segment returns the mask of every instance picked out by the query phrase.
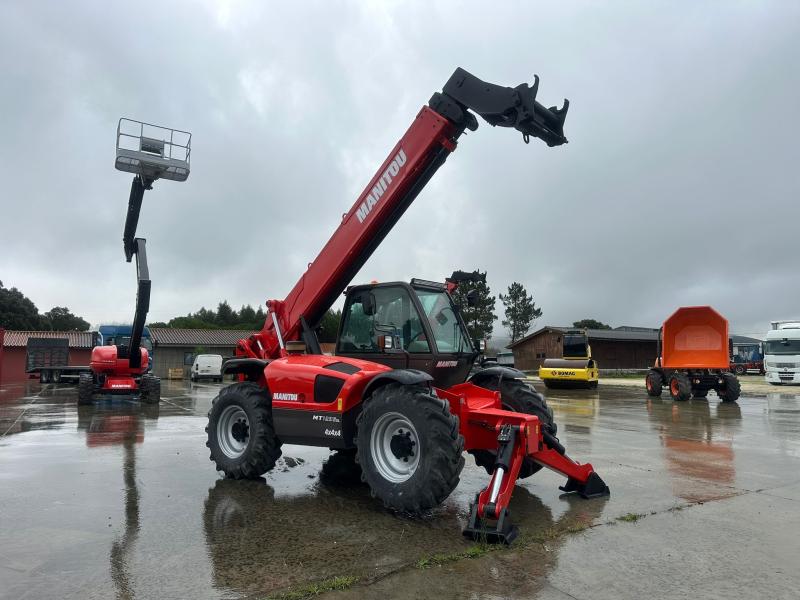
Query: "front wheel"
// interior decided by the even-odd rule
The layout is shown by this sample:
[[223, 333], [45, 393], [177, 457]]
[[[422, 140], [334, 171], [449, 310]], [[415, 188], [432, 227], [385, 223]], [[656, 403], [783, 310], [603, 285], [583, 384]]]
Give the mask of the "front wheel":
[[651, 369], [646, 376], [646, 386], [647, 394], [652, 397], [658, 397], [662, 395], [663, 378], [660, 372]]
[[740, 382], [734, 374], [730, 373], [723, 373], [722, 376], [723, 384], [717, 389], [717, 393], [720, 399], [724, 402], [734, 402], [739, 398], [741, 390]]
[[747, 371], [744, 365], [736, 365], [734, 369], [734, 371], [737, 376], [744, 375]]
[[[498, 383], [495, 378], [481, 383], [480, 387], [501, 393], [501, 406], [505, 410], [537, 416], [543, 429], [555, 436], [557, 432], [557, 425], [554, 420], [553, 411], [549, 408], [543, 395], [539, 393], [529, 384], [517, 379], [503, 379]], [[469, 452], [474, 456], [476, 465], [485, 469], [489, 474], [493, 474], [497, 452], [490, 450], [474, 450]], [[528, 457], [524, 457], [518, 477], [521, 479], [529, 477], [539, 471], [543, 467]]]
[[688, 376], [684, 373], [676, 372], [671, 375], [669, 382], [670, 394], [674, 401], [687, 401], [691, 396], [691, 383]]
[[144, 374], [140, 379], [140, 398], [142, 402], [149, 404], [158, 404], [160, 401], [161, 379], [151, 374]]
[[78, 390], [78, 405], [86, 405], [91, 404], [94, 391], [94, 379], [92, 373], [82, 373], [79, 375]]
[[270, 397], [267, 390], [252, 382], [240, 382], [224, 388], [214, 400], [208, 414], [207, 439], [206, 445], [210, 450], [210, 459], [215, 462], [217, 469], [233, 479], [256, 479], [273, 468], [281, 454], [281, 442], [276, 435], [273, 422]]
[[356, 458], [362, 469], [362, 478], [370, 487], [372, 496], [381, 499], [387, 508], [413, 514], [422, 513], [441, 504], [457, 486], [464, 463], [463, 453], [464, 439], [460, 434], [458, 418], [450, 413], [448, 403], [434, 396], [427, 387], [392, 384], [379, 387], [366, 402], [357, 422], [357, 449]]

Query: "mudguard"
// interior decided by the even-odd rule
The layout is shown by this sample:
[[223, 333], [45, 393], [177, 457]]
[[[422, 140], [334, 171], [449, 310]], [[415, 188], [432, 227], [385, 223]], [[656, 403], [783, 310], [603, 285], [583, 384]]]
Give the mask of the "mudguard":
[[365, 388], [362, 397], [364, 399], [368, 398], [374, 391], [377, 388], [388, 383], [395, 382], [405, 385], [424, 384], [433, 381], [433, 377], [426, 372], [414, 369], [397, 369], [381, 373], [374, 377]]
[[221, 370], [222, 374], [244, 374], [248, 380], [255, 381], [263, 374], [265, 368], [271, 361], [253, 358], [231, 358], [224, 361]]
[[486, 380], [495, 378], [499, 381], [503, 379], [523, 379], [526, 377], [523, 372], [515, 368], [500, 366], [493, 366], [479, 371], [470, 377], [468, 381], [476, 385], [479, 385]]

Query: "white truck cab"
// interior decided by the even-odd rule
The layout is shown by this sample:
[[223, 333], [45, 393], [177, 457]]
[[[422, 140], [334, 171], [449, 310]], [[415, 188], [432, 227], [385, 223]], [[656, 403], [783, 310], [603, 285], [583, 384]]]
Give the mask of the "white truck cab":
[[202, 379], [209, 379], [213, 381], [222, 381], [222, 374], [221, 370], [223, 359], [221, 355], [213, 354], [201, 354], [196, 356], [191, 370], [190, 377], [191, 381], [198, 381]]
[[767, 332], [764, 344], [764, 364], [766, 381], [772, 385], [791, 384], [800, 384], [800, 320], [795, 321], [771, 321], [771, 329]]

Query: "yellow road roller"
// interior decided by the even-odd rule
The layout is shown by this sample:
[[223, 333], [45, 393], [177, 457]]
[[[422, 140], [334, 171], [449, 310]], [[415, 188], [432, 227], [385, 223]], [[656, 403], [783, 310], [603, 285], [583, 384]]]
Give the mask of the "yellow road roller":
[[597, 363], [592, 357], [587, 335], [584, 330], [569, 330], [563, 334], [563, 358], [559, 359], [551, 358], [545, 359], [539, 370], [539, 376], [547, 388], [567, 388], [571, 389], [580, 388], [597, 388], [599, 373]]

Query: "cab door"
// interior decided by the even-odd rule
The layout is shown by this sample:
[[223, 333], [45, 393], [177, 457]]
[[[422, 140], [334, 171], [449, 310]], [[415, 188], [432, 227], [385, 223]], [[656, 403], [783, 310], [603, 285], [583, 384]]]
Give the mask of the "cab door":
[[431, 372], [433, 358], [430, 346], [415, 304], [412, 299], [407, 288], [401, 285], [387, 285], [353, 290], [348, 298], [343, 311], [341, 328], [336, 350], [336, 354], [380, 363], [395, 369], [413, 368]]

